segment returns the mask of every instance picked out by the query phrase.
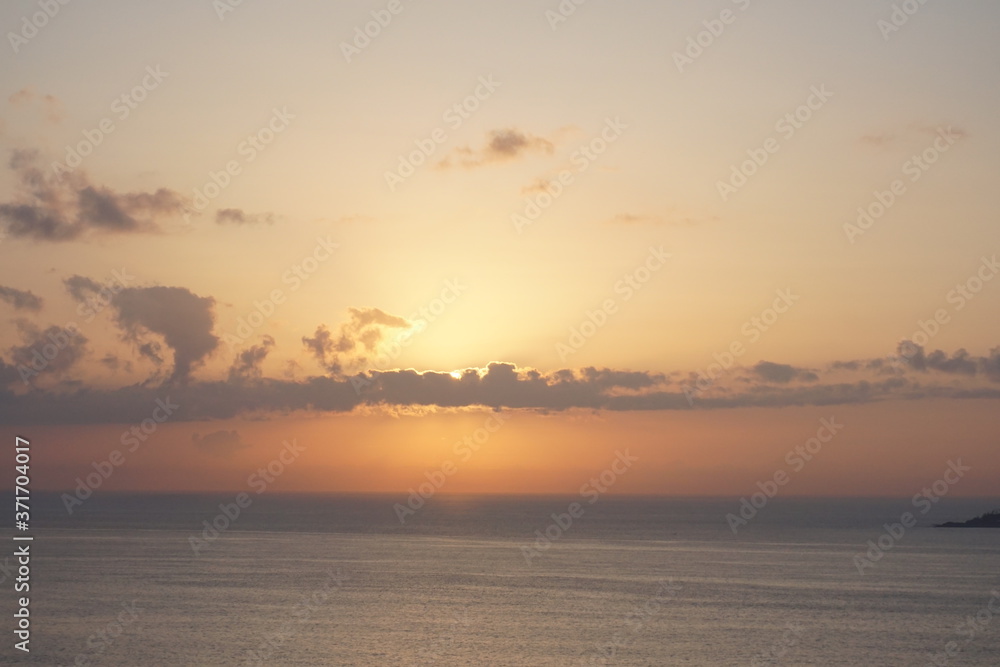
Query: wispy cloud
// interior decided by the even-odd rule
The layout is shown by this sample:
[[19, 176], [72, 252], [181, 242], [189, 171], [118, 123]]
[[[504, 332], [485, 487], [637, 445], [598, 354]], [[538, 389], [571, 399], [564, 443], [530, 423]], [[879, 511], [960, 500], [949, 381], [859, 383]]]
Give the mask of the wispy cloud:
[[18, 189], [14, 201], [0, 203], [0, 220], [7, 222], [7, 231], [10, 237], [52, 242], [78, 240], [92, 233], [105, 234], [152, 233], [159, 231], [159, 222], [168, 217], [178, 215], [184, 210], [186, 200], [176, 192], [163, 188], [150, 192], [119, 193], [108, 187], [93, 185], [81, 170], [55, 178], [41, 170], [39, 152], [32, 150], [14, 150], [8, 166], [18, 178]]
[[437, 165], [441, 170], [457, 166], [468, 169], [472, 169], [498, 163], [513, 161], [531, 154], [552, 155], [556, 146], [555, 141], [512, 128], [491, 131], [488, 135], [486, 143], [478, 148], [467, 146], [454, 149]]
[[192, 435], [192, 441], [195, 448], [216, 457], [227, 458], [244, 449], [250, 448], [248, 444], [244, 443], [238, 431], [232, 430], [219, 430], [207, 434], [203, 436], [197, 433]]
[[241, 209], [233, 208], [220, 209], [216, 212], [215, 221], [217, 224], [224, 225], [228, 224], [235, 225], [259, 225], [263, 224], [270, 225], [275, 222], [276, 217], [273, 213], [253, 214], [248, 214]]
[[12, 94], [8, 99], [9, 104], [14, 107], [24, 107], [32, 104], [36, 102], [40, 105], [44, 118], [51, 123], [59, 123], [65, 116], [65, 110], [60, 100], [56, 97], [50, 94], [40, 94], [31, 86], [27, 86]]
[[0, 301], [3, 301], [14, 307], [15, 310], [21, 310], [38, 311], [42, 308], [43, 302], [42, 298], [29, 291], [14, 288], [5, 286], [0, 286]]
[[303, 337], [302, 342], [311, 355], [330, 373], [337, 374], [364, 367], [378, 354], [380, 345], [386, 338], [387, 332], [392, 329], [403, 330], [410, 328], [411, 323], [400, 317], [390, 315], [377, 308], [350, 308], [348, 312], [349, 318], [347, 322], [341, 324], [334, 334], [324, 325], [320, 325], [312, 337]]

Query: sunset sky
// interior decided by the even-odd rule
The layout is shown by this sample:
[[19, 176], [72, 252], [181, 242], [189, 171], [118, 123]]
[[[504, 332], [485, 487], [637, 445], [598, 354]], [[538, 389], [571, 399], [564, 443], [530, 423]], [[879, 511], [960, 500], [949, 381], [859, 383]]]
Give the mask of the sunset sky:
[[[404, 492], [449, 462], [457, 467], [440, 492], [573, 493], [627, 448], [639, 461], [613, 488], [614, 493], [742, 496], [783, 468], [791, 473], [788, 495], [914, 495], [957, 459], [972, 468], [955, 495], [997, 495], [1000, 380], [1000, 243], [996, 199], [1000, 158], [1000, 5], [990, 0], [928, 4], [854, 1], [827, 4], [728, 0], [675, 3], [386, 1], [349, 3], [198, 0], [57, 4], [16, 0], [0, 8], [4, 34], [0, 126], [0, 318], [0, 434], [32, 439], [35, 489], [68, 490], [118, 449], [124, 460], [101, 490], [238, 491], [293, 438], [306, 449], [272, 487], [279, 492]], [[786, 455], [817, 435], [823, 418], [844, 425], [799, 471]], [[130, 450], [125, 432], [160, 415], [167, 400], [179, 406]]]

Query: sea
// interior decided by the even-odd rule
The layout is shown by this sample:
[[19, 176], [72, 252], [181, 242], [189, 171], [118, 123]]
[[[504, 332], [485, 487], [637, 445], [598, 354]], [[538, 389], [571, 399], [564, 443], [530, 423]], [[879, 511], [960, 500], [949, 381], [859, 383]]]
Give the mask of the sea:
[[[1000, 499], [943, 498], [932, 506], [909, 499], [757, 498], [759, 508], [730, 498], [581, 497], [441, 495], [407, 504], [407, 495], [131, 495], [98, 492], [68, 513], [58, 493], [33, 496], [28, 593], [13, 592], [17, 569], [14, 541], [0, 563], [8, 630], [0, 658], [3, 664], [169, 666], [175, 665], [240, 666], [583, 665], [803, 665], [1000, 666], [1000, 530], [934, 528], [936, 522], [967, 519], [1000, 506]], [[30, 595], [30, 653], [16, 650], [16, 597]]]

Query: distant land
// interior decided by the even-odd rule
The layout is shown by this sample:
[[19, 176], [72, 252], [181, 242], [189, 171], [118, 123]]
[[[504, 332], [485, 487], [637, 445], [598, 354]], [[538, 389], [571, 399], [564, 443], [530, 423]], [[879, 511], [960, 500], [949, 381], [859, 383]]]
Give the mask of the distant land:
[[948, 522], [940, 524], [936, 524], [936, 527], [955, 528], [977, 528], [981, 527], [990, 528], [1000, 528], [1000, 510], [994, 510], [964, 522]]

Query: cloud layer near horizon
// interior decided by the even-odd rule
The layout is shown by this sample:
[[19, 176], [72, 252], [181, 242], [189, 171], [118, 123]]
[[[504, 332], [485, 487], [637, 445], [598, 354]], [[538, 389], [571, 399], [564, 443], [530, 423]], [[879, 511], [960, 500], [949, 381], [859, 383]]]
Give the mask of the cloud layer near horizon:
[[[936, 398], [961, 399], [1000, 399], [1000, 358], [1000, 348], [979, 359], [975, 375], [962, 371], [962, 382], [921, 381], [930, 370], [919, 371], [904, 363], [881, 365], [880, 379], [857, 376], [841, 381], [789, 381], [785, 372], [772, 382], [759, 380], [759, 368], [734, 368], [725, 388], [717, 385], [703, 391], [671, 374], [590, 368], [543, 373], [534, 369], [517, 368], [514, 364], [493, 362], [484, 369], [468, 369], [456, 377], [448, 372], [404, 370], [372, 371], [345, 377], [317, 376], [301, 381], [244, 378], [241, 382], [199, 382], [181, 386], [130, 386], [111, 390], [73, 387], [49, 390], [33, 389], [24, 394], [0, 390], [0, 424], [136, 423], [149, 418], [158, 400], [178, 405], [173, 421], [204, 421], [250, 415], [260, 417], [301, 411], [346, 413], [362, 407], [395, 406], [449, 409], [479, 408], [554, 411], [577, 409], [623, 411], [675, 410], [835, 405]], [[829, 371], [831, 375], [845, 372], [841, 369]]]

